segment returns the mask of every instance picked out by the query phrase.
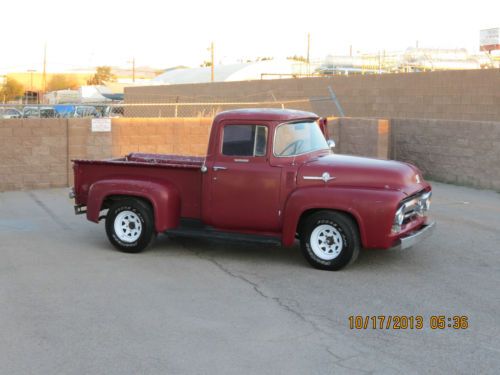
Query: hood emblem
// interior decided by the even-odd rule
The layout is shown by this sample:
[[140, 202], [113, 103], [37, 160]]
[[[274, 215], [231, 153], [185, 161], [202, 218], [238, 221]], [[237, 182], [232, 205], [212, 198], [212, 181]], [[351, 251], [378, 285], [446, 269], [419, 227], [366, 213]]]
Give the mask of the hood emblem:
[[303, 179], [306, 180], [323, 180], [325, 183], [331, 180], [335, 179], [335, 177], [329, 176], [331, 175], [327, 172], [325, 172], [321, 175], [323, 176], [303, 176]]
[[416, 174], [415, 179], [417, 184], [419, 184], [421, 181], [419, 174]]

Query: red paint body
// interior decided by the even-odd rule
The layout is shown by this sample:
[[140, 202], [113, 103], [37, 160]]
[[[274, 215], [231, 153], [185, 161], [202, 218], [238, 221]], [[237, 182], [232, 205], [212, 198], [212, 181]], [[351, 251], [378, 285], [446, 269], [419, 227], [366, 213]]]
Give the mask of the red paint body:
[[[350, 214], [357, 222], [363, 248], [389, 248], [402, 236], [424, 226], [426, 217], [417, 217], [405, 225], [399, 233], [393, 235], [391, 228], [396, 210], [403, 199], [419, 192], [431, 189], [414, 166], [399, 162], [332, 154], [329, 150], [321, 150], [293, 157], [277, 157], [272, 154], [275, 129], [279, 124], [304, 120], [320, 120], [315, 114], [300, 111], [259, 109], [230, 111], [219, 114], [214, 120], [206, 158], [143, 154], [131, 154], [124, 158], [105, 161], [92, 161], [78, 160], [74, 162], [76, 205], [87, 207], [87, 218], [97, 223], [105, 200], [115, 196], [135, 196], [149, 201], [154, 211], [156, 232], [164, 232], [177, 227], [181, 218], [197, 219], [214, 228], [224, 231], [275, 236], [286, 246], [293, 245], [301, 217], [315, 210], [338, 210]], [[238, 124], [262, 125], [267, 127], [268, 137], [266, 157], [245, 157], [245, 163], [237, 157], [221, 155], [222, 127]], [[303, 179], [308, 176], [320, 176], [326, 172], [336, 178], [330, 181]], [[325, 133], [327, 127], [319, 121], [320, 126]], [[214, 166], [228, 168], [223, 170], [213, 170]]]

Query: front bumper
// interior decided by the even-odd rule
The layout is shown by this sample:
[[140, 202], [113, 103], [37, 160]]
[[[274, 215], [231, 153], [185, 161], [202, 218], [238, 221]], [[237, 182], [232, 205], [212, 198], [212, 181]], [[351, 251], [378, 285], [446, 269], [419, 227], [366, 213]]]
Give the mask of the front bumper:
[[430, 223], [423, 225], [419, 230], [411, 232], [408, 234], [400, 238], [395, 245], [391, 249], [399, 250], [403, 250], [411, 247], [428, 237], [432, 234], [436, 226], [436, 222], [430, 222]]

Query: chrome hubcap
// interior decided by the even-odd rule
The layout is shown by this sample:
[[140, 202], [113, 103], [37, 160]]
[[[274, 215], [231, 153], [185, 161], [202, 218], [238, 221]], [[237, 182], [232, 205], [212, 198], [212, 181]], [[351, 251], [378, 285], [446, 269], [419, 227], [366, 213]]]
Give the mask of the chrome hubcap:
[[344, 245], [342, 237], [340, 233], [334, 226], [327, 224], [323, 224], [316, 227], [311, 234], [310, 242], [311, 248], [315, 255], [319, 258], [323, 260], [330, 260], [334, 259], [339, 255], [342, 250]]
[[129, 243], [135, 242], [140, 236], [142, 232], [142, 224], [140, 219], [138, 215], [131, 211], [121, 211], [116, 217], [114, 223], [114, 229], [115, 233], [121, 241]]

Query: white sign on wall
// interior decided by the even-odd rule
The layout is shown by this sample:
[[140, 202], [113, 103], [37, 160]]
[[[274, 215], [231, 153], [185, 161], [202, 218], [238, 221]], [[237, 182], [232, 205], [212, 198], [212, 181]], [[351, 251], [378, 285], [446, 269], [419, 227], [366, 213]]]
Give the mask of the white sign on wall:
[[488, 29], [480, 30], [480, 45], [481, 47], [492, 46], [496, 46], [500, 44], [500, 28], [490, 28], [492, 29]]
[[110, 132], [111, 130], [111, 118], [93, 118], [92, 121], [92, 132]]

